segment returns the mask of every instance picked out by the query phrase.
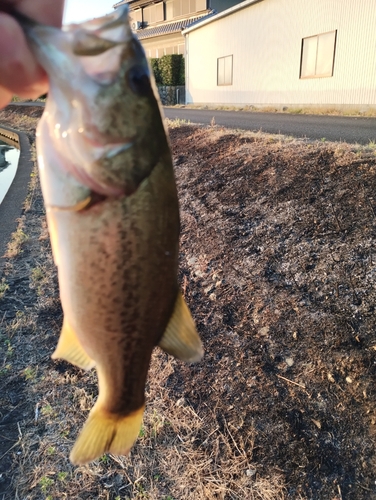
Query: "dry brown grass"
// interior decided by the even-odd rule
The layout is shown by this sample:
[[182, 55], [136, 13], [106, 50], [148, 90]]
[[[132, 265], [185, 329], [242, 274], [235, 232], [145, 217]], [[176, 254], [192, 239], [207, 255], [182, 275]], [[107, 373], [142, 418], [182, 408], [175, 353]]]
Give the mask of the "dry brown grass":
[[[213, 409], [207, 406], [201, 416], [184, 398], [172, 399], [165, 386], [179, 363], [160, 351], [154, 353], [151, 365], [147, 395], [148, 403], [140, 437], [129, 458], [106, 456], [89, 466], [74, 468], [68, 461], [69, 451], [78, 432], [95, 400], [96, 382], [94, 373], [85, 373], [63, 363], [52, 363], [49, 358], [58, 335], [61, 322], [61, 314], [57, 303], [56, 272], [50, 252], [45, 217], [38, 215], [42, 204], [38, 178], [34, 169], [25, 206], [25, 211], [8, 247], [6, 273], [11, 289], [10, 302], [14, 301], [14, 318], [1, 323], [2, 340], [6, 338], [0, 383], [6, 388], [14, 381], [22, 385], [24, 414], [17, 414], [12, 446], [8, 447], [3, 457], [11, 458], [11, 483], [9, 493], [2, 500], [10, 498], [30, 500], [65, 498], [73, 499], [84, 498], [112, 499], [145, 498], [156, 500], [191, 499], [276, 499], [283, 498], [284, 482], [281, 473], [273, 472], [266, 477], [257, 474], [257, 467], [252, 462], [254, 430], [251, 426], [241, 438], [235, 438], [231, 429], [234, 423], [228, 422], [223, 430], [218, 427]], [[35, 120], [3, 112], [3, 121], [29, 132], [35, 124]], [[8, 282], [3, 281], [4, 296], [9, 287]], [[25, 282], [24, 296], [17, 291]], [[22, 253], [27, 242], [26, 255]]]
[[24, 245], [28, 240], [28, 235], [24, 231], [24, 219], [20, 218], [18, 226], [17, 231], [13, 233], [12, 237], [7, 247], [7, 250], [4, 257], [12, 258], [16, 256], [21, 252]]
[[273, 113], [302, 114], [345, 116], [376, 117], [376, 109], [371, 107], [359, 108], [361, 107], [322, 106], [311, 106], [307, 105], [301, 106], [252, 105], [238, 104], [187, 104], [172, 106], [178, 108], [199, 109], [212, 110], [239, 111]]
[[376, 340], [374, 315], [371, 310], [376, 281], [374, 253], [376, 160], [372, 149], [295, 140], [283, 137], [186, 126], [171, 131], [181, 201], [182, 225], [181, 282], [207, 349], [203, 363], [189, 367], [156, 349], [153, 354], [146, 391], [147, 404], [142, 431], [130, 457], [104, 456], [88, 466], [74, 467], [68, 461], [69, 452], [97, 395], [95, 374], [50, 359], [62, 323], [55, 269], [51, 254], [38, 178], [32, 177], [28, 202], [17, 232], [23, 231], [27, 239], [18, 250], [9, 255], [0, 297], [0, 431], [0, 500], [90, 500], [94, 499], [207, 500], [351, 499], [360, 500], [376, 498], [370, 478], [374, 477], [375, 392], [373, 376]]

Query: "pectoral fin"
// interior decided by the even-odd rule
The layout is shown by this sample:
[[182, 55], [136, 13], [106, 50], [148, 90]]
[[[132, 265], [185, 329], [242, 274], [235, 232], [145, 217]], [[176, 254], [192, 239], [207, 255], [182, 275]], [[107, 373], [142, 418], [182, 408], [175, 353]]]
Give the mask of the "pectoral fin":
[[191, 314], [180, 292], [179, 291], [174, 310], [164, 334], [159, 345], [163, 350], [177, 358], [187, 362], [196, 362], [200, 361], [203, 355], [203, 349], [201, 341], [199, 337]]
[[52, 355], [52, 359], [57, 359], [61, 358], [85, 370], [89, 370], [95, 366], [95, 362], [87, 354], [82, 347], [74, 331], [67, 322], [65, 318], [64, 319], [63, 326], [57, 347], [55, 351]]

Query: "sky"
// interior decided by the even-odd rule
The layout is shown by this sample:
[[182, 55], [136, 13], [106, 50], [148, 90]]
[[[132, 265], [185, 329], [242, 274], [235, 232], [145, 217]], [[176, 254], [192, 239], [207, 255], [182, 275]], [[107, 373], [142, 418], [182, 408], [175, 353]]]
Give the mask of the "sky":
[[66, 24], [75, 23], [102, 16], [109, 13], [113, 11], [113, 5], [119, 0], [65, 0], [65, 10], [64, 14], [63, 23]]

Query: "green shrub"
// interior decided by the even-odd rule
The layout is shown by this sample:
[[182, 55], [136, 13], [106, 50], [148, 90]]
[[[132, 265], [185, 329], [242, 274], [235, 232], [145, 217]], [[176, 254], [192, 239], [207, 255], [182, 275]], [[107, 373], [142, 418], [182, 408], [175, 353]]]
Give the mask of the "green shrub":
[[158, 59], [151, 59], [150, 63], [154, 73], [155, 78], [157, 85], [176, 86], [185, 84], [185, 71], [184, 60], [183, 55], [173, 54], [171, 55], [165, 55]]
[[159, 67], [159, 59], [157, 58], [151, 58], [150, 61], [150, 65], [152, 69], [157, 86], [162, 84], [161, 78], [161, 75]]
[[180, 80], [178, 81], [182, 82], [178, 85], [185, 85], [185, 60], [183, 56], [182, 57], [180, 67]]

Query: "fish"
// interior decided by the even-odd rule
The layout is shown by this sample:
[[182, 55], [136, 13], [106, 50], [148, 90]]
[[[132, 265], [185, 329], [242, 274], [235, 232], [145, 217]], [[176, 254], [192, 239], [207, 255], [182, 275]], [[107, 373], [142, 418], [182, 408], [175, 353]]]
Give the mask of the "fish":
[[70, 453], [72, 464], [86, 464], [107, 453], [127, 455], [138, 437], [145, 407], [145, 387], [153, 348], [158, 346], [171, 355], [186, 362], [198, 362], [203, 357], [203, 346], [191, 314], [179, 288], [178, 279], [179, 236], [180, 230], [179, 206], [170, 147], [153, 77], [143, 48], [130, 27], [128, 8], [125, 4], [106, 16], [60, 29], [37, 23], [18, 13], [14, 14], [23, 28], [30, 47], [49, 77], [49, 92], [44, 112], [37, 127], [36, 142], [39, 171], [54, 261], [57, 267], [60, 296], [63, 312], [63, 325], [53, 359], [63, 359], [85, 370], [96, 369], [98, 381], [98, 397]]

